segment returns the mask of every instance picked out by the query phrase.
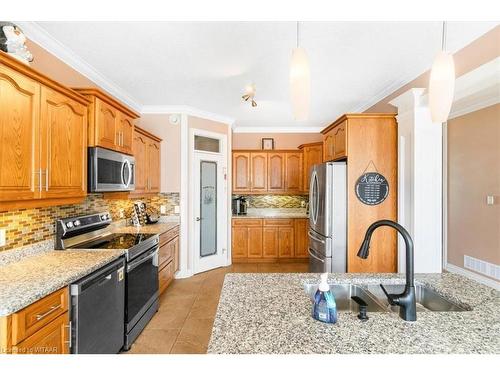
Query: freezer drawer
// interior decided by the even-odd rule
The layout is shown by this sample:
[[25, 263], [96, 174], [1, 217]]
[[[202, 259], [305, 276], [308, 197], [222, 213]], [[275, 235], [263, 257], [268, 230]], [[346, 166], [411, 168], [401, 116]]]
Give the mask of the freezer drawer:
[[309, 249], [309, 272], [316, 273], [331, 272], [331, 258], [325, 257], [315, 252], [310, 247]]

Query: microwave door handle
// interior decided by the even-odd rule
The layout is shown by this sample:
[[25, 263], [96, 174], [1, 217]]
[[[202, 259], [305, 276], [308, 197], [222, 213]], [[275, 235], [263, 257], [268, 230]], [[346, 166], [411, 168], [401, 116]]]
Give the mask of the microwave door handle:
[[132, 177], [132, 166], [129, 160], [126, 160], [126, 163], [129, 174], [128, 172], [128, 179], [126, 185], [128, 187], [129, 187]]
[[[126, 188], [129, 186], [131, 178], [131, 169], [130, 162], [126, 159], [125, 159], [122, 164], [122, 168], [121, 173], [122, 183], [125, 187]], [[129, 173], [127, 181], [125, 181], [125, 177], [124, 175], [125, 169], [126, 167]]]

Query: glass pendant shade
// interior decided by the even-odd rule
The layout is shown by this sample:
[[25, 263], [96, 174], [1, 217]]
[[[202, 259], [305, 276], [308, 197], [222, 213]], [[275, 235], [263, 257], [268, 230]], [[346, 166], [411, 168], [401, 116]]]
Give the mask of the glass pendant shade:
[[438, 53], [434, 61], [430, 75], [429, 88], [429, 106], [433, 123], [442, 123], [447, 121], [451, 108], [454, 96], [455, 76], [455, 68], [453, 56], [450, 54], [443, 51]]
[[290, 82], [291, 100], [293, 113], [295, 120], [307, 120], [309, 116], [310, 104], [310, 71], [309, 62], [306, 51], [302, 48], [294, 48], [292, 52], [290, 71]]

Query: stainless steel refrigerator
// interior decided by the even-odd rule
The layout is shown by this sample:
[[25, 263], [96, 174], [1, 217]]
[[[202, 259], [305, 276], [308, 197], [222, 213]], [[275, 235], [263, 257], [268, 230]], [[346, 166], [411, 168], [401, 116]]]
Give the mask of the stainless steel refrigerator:
[[311, 169], [310, 181], [309, 214], [309, 272], [346, 272], [347, 267], [347, 165], [345, 161], [339, 162], [330, 162], [314, 165]]

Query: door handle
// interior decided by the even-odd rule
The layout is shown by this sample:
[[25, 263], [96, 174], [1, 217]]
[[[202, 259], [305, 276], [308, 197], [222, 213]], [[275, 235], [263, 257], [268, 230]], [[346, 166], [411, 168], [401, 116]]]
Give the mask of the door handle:
[[323, 263], [325, 263], [325, 261], [324, 260], [319, 258], [311, 252], [311, 249], [308, 249], [308, 252], [311, 257]]
[[196, 217], [196, 219], [195, 220], [199, 222], [200, 221], [203, 219], [200, 217]]
[[46, 312], [41, 314], [37, 314], [36, 316], [36, 320], [39, 321], [41, 320], [50, 314], [54, 311], [60, 308], [61, 308], [61, 304], [57, 304], [59, 305], [51, 306]]
[[327, 242], [319, 238], [314, 236], [311, 232], [308, 232], [308, 234], [309, 238], [310, 238], [323, 244], [324, 244], [326, 243]]
[[49, 180], [48, 169], [46, 169], [45, 172], [45, 188], [47, 192], [50, 189], [48, 188]]

